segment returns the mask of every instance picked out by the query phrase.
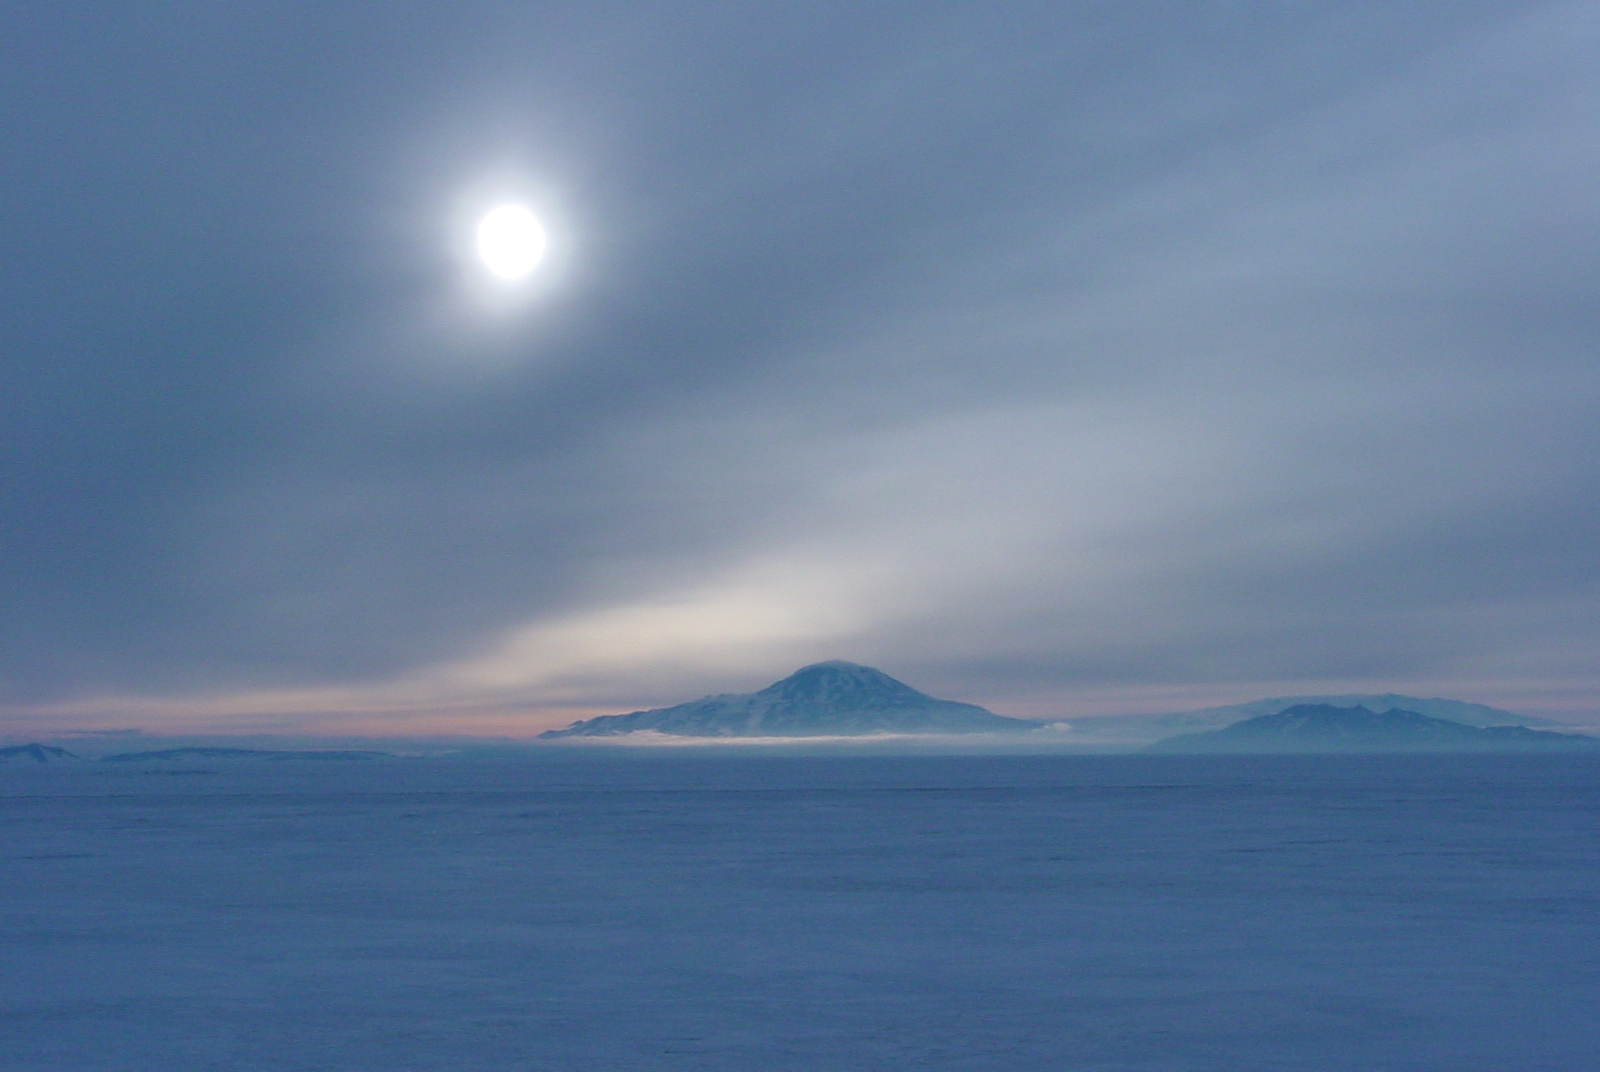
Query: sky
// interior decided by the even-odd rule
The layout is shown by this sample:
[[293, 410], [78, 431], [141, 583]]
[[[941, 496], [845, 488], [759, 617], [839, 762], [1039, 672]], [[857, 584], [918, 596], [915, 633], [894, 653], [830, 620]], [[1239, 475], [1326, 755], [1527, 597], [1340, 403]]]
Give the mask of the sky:
[[[1032, 718], [1175, 710], [1289, 694], [1397, 690], [1600, 723], [1600, 2], [876, 2], [60, 3], [10, 11], [0, 87], [0, 606], [0, 733], [91, 730], [529, 734], [573, 719], [760, 687], [805, 663], [838, 657], [876, 666], [929, 692]], [[472, 254], [475, 221], [506, 201], [532, 209], [550, 236], [546, 259], [515, 285], [489, 277]]]

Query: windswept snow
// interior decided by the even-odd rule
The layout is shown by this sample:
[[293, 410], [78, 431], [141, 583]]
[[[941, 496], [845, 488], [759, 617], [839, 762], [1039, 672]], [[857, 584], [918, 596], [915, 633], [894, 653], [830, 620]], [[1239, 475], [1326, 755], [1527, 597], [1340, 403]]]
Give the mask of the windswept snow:
[[1600, 1038], [1600, 762], [1585, 756], [709, 758], [703, 753], [606, 754], [551, 749], [541, 761], [240, 765], [205, 774], [130, 764], [8, 768], [0, 782], [5, 831], [0, 899], [7, 921], [0, 1004], [7, 1039], [0, 1065], [21, 1072], [855, 1072], [904, 1069], [997, 1072], [1581, 1072]]

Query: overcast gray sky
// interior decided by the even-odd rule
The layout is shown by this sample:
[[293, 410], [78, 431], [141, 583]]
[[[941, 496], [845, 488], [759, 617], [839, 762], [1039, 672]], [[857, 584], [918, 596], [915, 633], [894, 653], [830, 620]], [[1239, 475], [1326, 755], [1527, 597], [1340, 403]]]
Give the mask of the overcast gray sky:
[[[532, 732], [574, 717], [759, 686], [817, 658], [870, 662], [931, 692], [1029, 716], [1171, 709], [1295, 692], [1422, 691], [1539, 712], [1600, 717], [1600, 180], [1600, 3], [1450, 2], [650, 3], [206, 3], [31, 4], [9, 13], [0, 91], [3, 372], [0, 486], [0, 701], [14, 732], [79, 728]], [[505, 199], [529, 205], [551, 233], [547, 260], [518, 287], [492, 284], [470, 256], [475, 219]]]

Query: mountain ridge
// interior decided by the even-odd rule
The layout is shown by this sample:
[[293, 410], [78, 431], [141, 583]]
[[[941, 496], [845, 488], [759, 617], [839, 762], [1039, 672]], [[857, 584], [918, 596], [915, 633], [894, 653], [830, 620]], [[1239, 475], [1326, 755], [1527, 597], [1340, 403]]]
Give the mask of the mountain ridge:
[[1298, 704], [1276, 713], [1256, 716], [1210, 732], [1176, 735], [1147, 746], [1145, 752], [1178, 753], [1432, 752], [1577, 751], [1600, 750], [1600, 738], [1536, 730], [1517, 725], [1473, 726], [1402, 709], [1377, 712], [1363, 706], [1341, 707], [1325, 704]]
[[1073, 735], [1085, 740], [1151, 742], [1179, 733], [1195, 733], [1223, 728], [1254, 717], [1277, 713], [1299, 704], [1322, 704], [1341, 707], [1362, 706], [1375, 711], [1402, 709], [1458, 723], [1476, 726], [1511, 725], [1558, 729], [1563, 725], [1550, 719], [1519, 714], [1482, 704], [1443, 698], [1423, 698], [1391, 693], [1380, 694], [1354, 693], [1271, 697], [1244, 703], [1163, 713], [1096, 716], [1070, 720]]

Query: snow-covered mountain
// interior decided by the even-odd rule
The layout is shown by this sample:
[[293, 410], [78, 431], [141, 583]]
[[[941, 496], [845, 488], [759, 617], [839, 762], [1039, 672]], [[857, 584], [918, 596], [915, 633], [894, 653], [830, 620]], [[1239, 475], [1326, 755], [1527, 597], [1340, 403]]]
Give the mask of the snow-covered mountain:
[[1478, 727], [1399, 709], [1376, 712], [1363, 706], [1343, 707], [1321, 704], [1300, 704], [1276, 713], [1251, 718], [1215, 731], [1170, 737], [1148, 747], [1147, 751], [1174, 753], [1386, 752], [1481, 751], [1600, 751], [1600, 738], [1543, 731], [1509, 725]]
[[997, 715], [979, 706], [933, 698], [873, 668], [841, 661], [812, 664], [756, 693], [712, 696], [666, 708], [584, 720], [540, 735], [544, 738], [612, 736], [641, 731], [692, 737], [786, 737], [857, 736], [876, 734], [955, 734], [1012, 732], [1036, 729], [1040, 723]]

